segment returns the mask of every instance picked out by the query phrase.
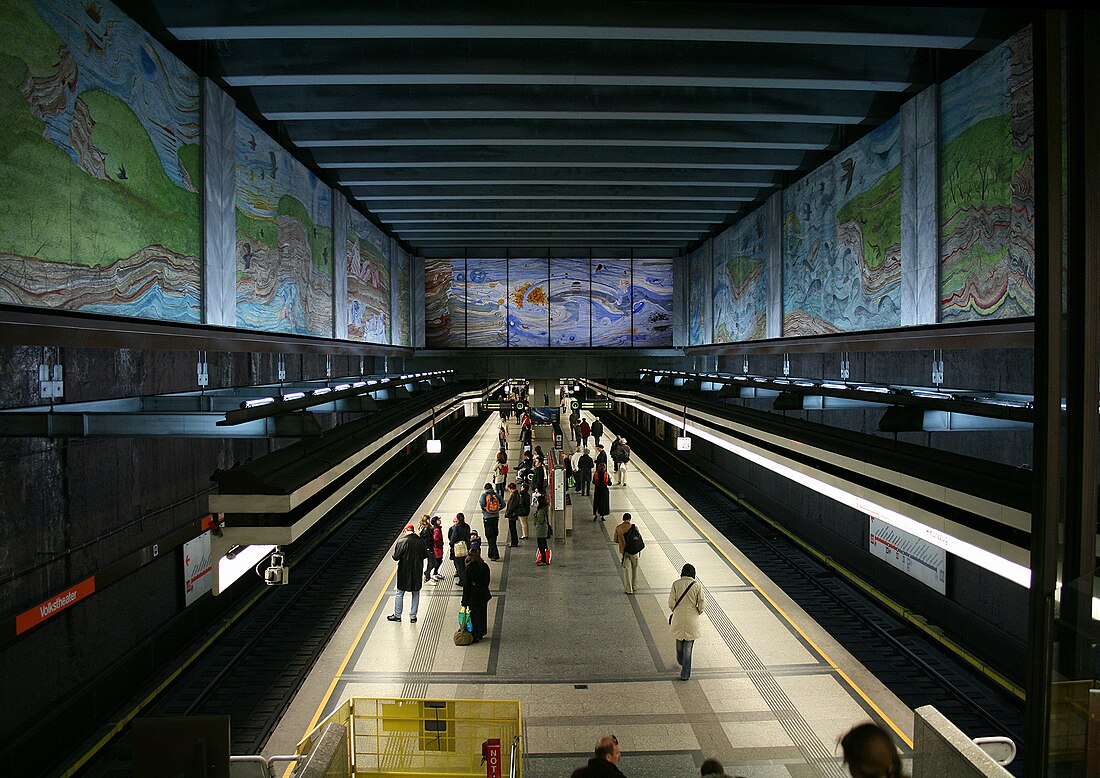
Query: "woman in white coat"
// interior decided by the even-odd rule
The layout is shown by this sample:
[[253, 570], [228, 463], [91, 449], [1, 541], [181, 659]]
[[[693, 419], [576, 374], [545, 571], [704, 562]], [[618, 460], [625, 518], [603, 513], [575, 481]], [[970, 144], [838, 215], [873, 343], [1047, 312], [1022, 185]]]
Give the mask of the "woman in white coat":
[[700, 634], [699, 619], [705, 608], [705, 595], [702, 588], [695, 579], [696, 571], [692, 564], [684, 564], [681, 573], [681, 578], [673, 583], [668, 600], [668, 606], [672, 612], [670, 616], [670, 625], [676, 644], [677, 662], [681, 667], [680, 680], [688, 680], [690, 675], [693, 644]]

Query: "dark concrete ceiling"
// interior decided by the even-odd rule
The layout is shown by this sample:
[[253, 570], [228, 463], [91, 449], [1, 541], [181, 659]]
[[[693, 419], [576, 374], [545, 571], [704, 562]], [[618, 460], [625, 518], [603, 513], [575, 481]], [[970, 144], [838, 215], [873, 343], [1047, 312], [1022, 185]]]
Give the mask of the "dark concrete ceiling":
[[680, 2], [260, 2], [245, 0], [121, 2], [122, 8], [167, 41], [196, 71], [222, 81], [240, 105], [331, 184], [340, 187], [390, 233], [424, 256], [587, 253], [673, 256], [693, 247], [888, 118], [912, 95], [954, 73], [1030, 22], [1025, 12], [1012, 9], [770, 5]]

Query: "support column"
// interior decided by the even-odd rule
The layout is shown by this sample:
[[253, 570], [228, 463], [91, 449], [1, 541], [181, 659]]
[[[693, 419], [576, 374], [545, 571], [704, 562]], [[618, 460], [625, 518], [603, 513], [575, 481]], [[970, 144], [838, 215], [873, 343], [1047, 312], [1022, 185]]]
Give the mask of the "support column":
[[902, 147], [901, 223], [902, 257], [901, 323], [903, 327], [938, 323], [939, 312], [939, 86], [934, 84], [901, 107]]
[[347, 276], [348, 268], [347, 253], [348, 211], [350, 207], [343, 195], [337, 190], [332, 191], [333, 278], [333, 337], [342, 340], [348, 339], [348, 297]]
[[202, 141], [203, 265], [203, 324], [236, 327], [236, 285], [235, 150], [236, 109], [233, 100], [209, 79], [203, 78], [202, 83]]
[[764, 205], [766, 218], [766, 263], [765, 270], [767, 281], [766, 335], [768, 339], [783, 337], [783, 245], [782, 222], [783, 217], [782, 202], [783, 193], [782, 189], [770, 196]]

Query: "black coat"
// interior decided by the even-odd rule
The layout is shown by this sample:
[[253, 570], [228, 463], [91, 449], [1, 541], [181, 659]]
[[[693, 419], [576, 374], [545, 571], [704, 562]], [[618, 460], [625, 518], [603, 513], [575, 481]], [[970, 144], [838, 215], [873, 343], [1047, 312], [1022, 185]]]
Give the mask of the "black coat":
[[465, 606], [487, 603], [492, 597], [490, 589], [490, 578], [491, 572], [489, 566], [484, 562], [467, 564], [465, 582], [462, 595], [461, 604]]
[[625, 776], [614, 763], [608, 761], [602, 757], [592, 757], [586, 766], [575, 769], [571, 775], [571, 778], [600, 778], [603, 776]]
[[[595, 473], [593, 477], [593, 486], [592, 495], [593, 511], [594, 515], [606, 516], [610, 514], [610, 493], [609, 489], [610, 475], [605, 471]], [[608, 483], [601, 483], [600, 478], [604, 478]]]
[[397, 578], [397, 587], [404, 591], [418, 591], [422, 588], [423, 578], [423, 562], [428, 556], [427, 546], [421, 538], [414, 534], [405, 534], [397, 542], [392, 557], [398, 563]]
[[448, 531], [449, 553], [449, 559], [455, 560], [454, 549], [455, 543], [459, 541], [465, 541], [469, 547], [470, 535], [470, 526], [464, 522], [460, 524], [453, 524]]

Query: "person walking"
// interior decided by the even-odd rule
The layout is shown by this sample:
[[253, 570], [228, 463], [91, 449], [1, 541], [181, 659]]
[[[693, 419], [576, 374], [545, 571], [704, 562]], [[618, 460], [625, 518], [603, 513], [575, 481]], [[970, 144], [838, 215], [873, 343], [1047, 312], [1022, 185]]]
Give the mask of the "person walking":
[[507, 462], [507, 455], [503, 452], [499, 452], [494, 463], [491, 475], [491, 482], [496, 493], [499, 502], [503, 505], [505, 487], [509, 470]]
[[577, 463], [578, 474], [576, 480], [581, 495], [589, 495], [591, 492], [592, 474], [595, 466], [594, 461], [589, 453], [589, 449], [583, 448]]
[[444, 549], [445, 545], [444, 538], [441, 526], [443, 520], [438, 516], [433, 516], [431, 520], [432, 530], [432, 544], [429, 548], [433, 551], [433, 565], [430, 571], [431, 574], [428, 582], [434, 585], [445, 578], [439, 571], [444, 557]]
[[518, 530], [517, 525], [519, 518], [519, 513], [522, 506], [523, 500], [514, 482], [509, 484], [507, 488], [508, 494], [505, 510], [505, 516], [508, 521], [509, 537], [509, 547], [518, 547]]
[[600, 440], [604, 432], [604, 426], [598, 417], [594, 419], [591, 425], [591, 434], [593, 439], [593, 443], [598, 449], [600, 445]]
[[[490, 484], [486, 483], [479, 501], [486, 538], [488, 545], [488, 558], [492, 561], [499, 561], [499, 552], [497, 546], [497, 539], [499, 531], [499, 514], [502, 508], [502, 501], [498, 495], [498, 491]], [[499, 488], [503, 491], [503, 485]]]
[[455, 567], [455, 573], [460, 585], [464, 585], [465, 577], [465, 567], [464, 558], [468, 552], [470, 536], [470, 527], [465, 521], [464, 514], [460, 512], [456, 514], [451, 527], [448, 532], [449, 556]]
[[632, 522], [630, 513], [624, 513], [622, 521], [615, 529], [614, 538], [618, 546], [622, 559], [622, 565], [624, 569], [624, 592], [629, 595], [633, 595], [639, 559], [645, 544], [637, 527]]
[[532, 501], [535, 508], [533, 515], [533, 520], [538, 548], [536, 556], [536, 565], [551, 565], [551, 551], [548, 547], [549, 527], [549, 518], [548, 501], [544, 495], [536, 491], [532, 495]]
[[607, 776], [624, 776], [617, 766], [621, 758], [621, 751], [616, 737], [612, 735], [600, 739], [595, 748], [595, 755], [589, 759], [588, 763], [572, 772], [571, 778], [603, 778]]
[[462, 606], [470, 608], [473, 642], [478, 643], [487, 633], [487, 603], [492, 597], [490, 587], [491, 569], [483, 560], [477, 551], [471, 551], [467, 556], [465, 561], [466, 569], [465, 581], [463, 585], [461, 602]]
[[584, 447], [588, 446], [588, 442], [591, 432], [591, 426], [587, 420], [582, 417], [579, 427], [581, 436], [580, 445]]
[[620, 486], [626, 486], [627, 476], [630, 465], [631, 449], [624, 437], [620, 442], [618, 449], [618, 464], [616, 471], [617, 484]]
[[702, 587], [695, 580], [696, 572], [693, 565], [685, 564], [682, 569], [680, 578], [672, 584], [668, 600], [668, 606], [671, 610], [670, 625], [676, 644], [677, 663], [681, 666], [680, 679], [686, 681], [690, 676], [693, 644], [700, 634], [699, 618], [704, 610], [706, 602]]
[[404, 529], [404, 533], [396, 543], [392, 558], [398, 562], [393, 612], [386, 620], [400, 623], [405, 592], [411, 592], [410, 622], [416, 623], [420, 591], [423, 584], [421, 571], [423, 563], [428, 554], [427, 548], [423, 541], [415, 532], [415, 527], [411, 524], [407, 524]]
[[593, 479], [594, 486], [592, 495], [593, 511], [593, 521], [599, 520], [604, 522], [606, 515], [610, 514], [610, 492], [611, 476], [607, 473], [605, 464], [598, 464]]

